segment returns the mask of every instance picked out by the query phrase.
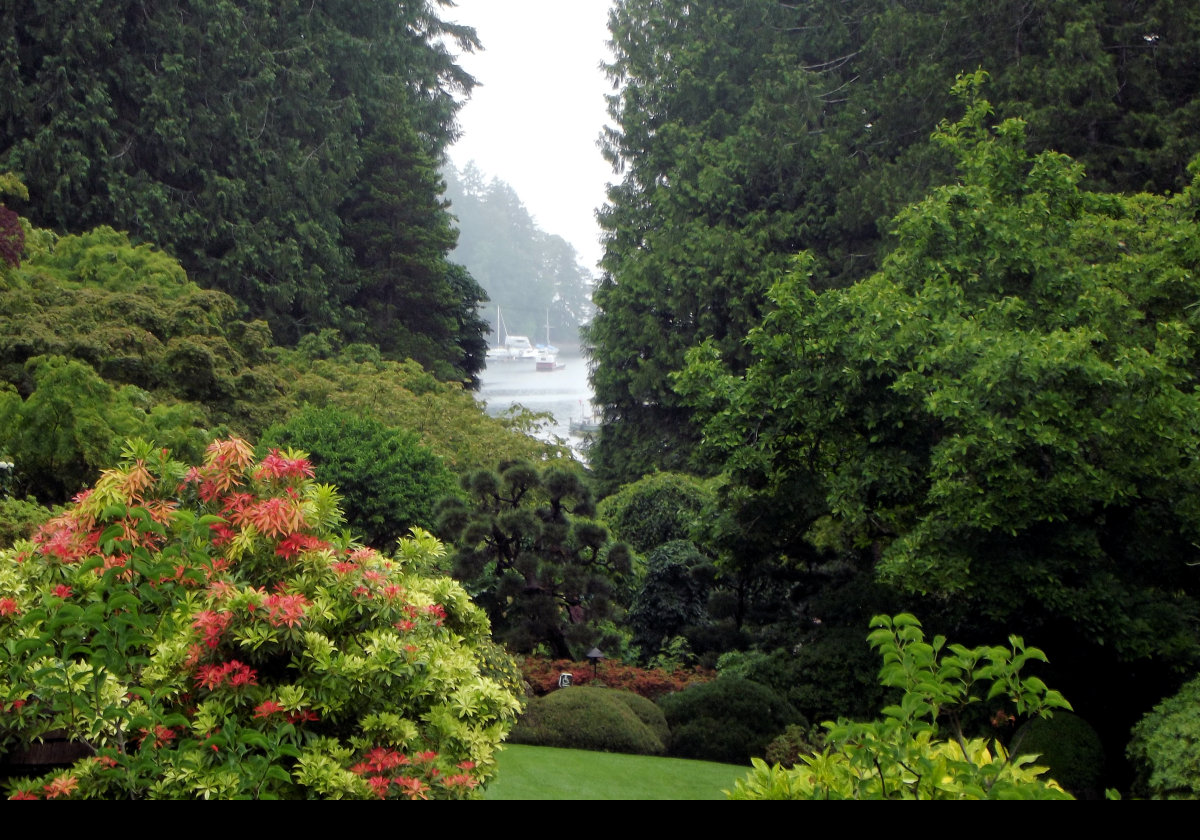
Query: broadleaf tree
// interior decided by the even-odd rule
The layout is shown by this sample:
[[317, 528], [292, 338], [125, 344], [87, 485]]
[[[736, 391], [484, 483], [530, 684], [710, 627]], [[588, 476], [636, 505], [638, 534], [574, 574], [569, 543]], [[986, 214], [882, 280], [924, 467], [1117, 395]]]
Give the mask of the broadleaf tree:
[[1093, 656], [1143, 675], [1128, 690], [1152, 692], [1200, 655], [1197, 463], [1200, 436], [1196, 352], [1197, 185], [1176, 196], [1100, 194], [1083, 189], [1083, 168], [1062, 154], [1026, 152], [1023, 123], [1009, 119], [989, 130], [990, 108], [976, 96], [973, 77], [959, 85], [970, 104], [964, 120], [941, 128], [936, 140], [959, 160], [959, 179], [903, 211], [896, 221], [897, 246], [877, 273], [846, 290], [816, 291], [805, 263], [772, 291], [774, 308], [749, 337], [754, 360], [744, 375], [730, 374], [713, 344], [694, 352], [678, 386], [705, 419], [705, 439], [758, 510], [808, 511], [767, 541], [786, 554], [817, 551], [849, 559], [906, 592], [935, 595], [950, 618], [972, 626], [1037, 634], [1058, 652], [1069, 647], [1083, 671]]
[[890, 220], [900, 209], [953, 178], [953, 156], [926, 141], [954, 104], [948, 88], [956, 74], [981, 68], [992, 74], [990, 93], [999, 118], [1027, 118], [1026, 146], [1033, 151], [1056, 149], [1073, 155], [1087, 167], [1091, 191], [1181, 190], [1189, 183], [1186, 161], [1200, 150], [1196, 123], [1199, 77], [1191, 71], [1200, 31], [1200, 8], [1171, 0], [1135, 4], [1009, 0], [986, 4], [954, 0], [902, 5], [881, 0], [700, 4], [676, 0], [620, 0], [609, 17], [615, 59], [607, 69], [614, 86], [604, 150], [619, 177], [600, 216], [607, 240], [590, 339], [596, 361], [594, 388], [607, 422], [591, 460], [607, 489], [657, 469], [712, 468], [695, 450], [701, 433], [667, 381], [690, 347], [710, 337], [732, 363], [748, 363], [743, 340], [762, 315], [768, 289], [786, 273], [791, 256], [803, 250], [816, 256], [813, 283], [821, 288], [846, 286], [875, 272], [887, 250]]

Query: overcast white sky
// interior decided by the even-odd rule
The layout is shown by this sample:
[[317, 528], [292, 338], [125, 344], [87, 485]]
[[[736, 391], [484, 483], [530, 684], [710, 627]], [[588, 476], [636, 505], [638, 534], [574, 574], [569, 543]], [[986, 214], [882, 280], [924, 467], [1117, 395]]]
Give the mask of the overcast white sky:
[[441, 18], [475, 27], [484, 50], [461, 57], [461, 65], [481, 83], [458, 116], [463, 136], [449, 151], [450, 160], [461, 170], [472, 159], [488, 179], [496, 177], [512, 186], [542, 230], [562, 236], [575, 247], [583, 264], [592, 270], [602, 254], [594, 212], [605, 200], [605, 185], [615, 178], [596, 144], [607, 118], [604, 95], [611, 90], [598, 65], [608, 59], [606, 24], [611, 0], [456, 0], [456, 8], [443, 8]]

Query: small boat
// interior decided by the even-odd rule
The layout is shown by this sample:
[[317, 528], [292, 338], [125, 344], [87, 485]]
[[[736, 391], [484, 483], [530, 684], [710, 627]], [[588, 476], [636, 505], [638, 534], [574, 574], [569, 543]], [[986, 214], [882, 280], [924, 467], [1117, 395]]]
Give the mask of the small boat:
[[566, 365], [557, 361], [556, 352], [555, 348], [555, 352], [541, 351], [537, 355], [535, 363], [535, 370], [545, 372], [564, 369]]
[[550, 344], [550, 334], [549, 311], [547, 308], [546, 313], [546, 344], [537, 344], [536, 353], [535, 370], [545, 372], [565, 369], [565, 364], [557, 361], [558, 348]]
[[499, 306], [497, 309], [497, 338], [503, 335], [503, 341], [487, 350], [486, 357], [488, 361], [511, 361], [525, 359], [536, 359], [538, 354], [529, 338], [525, 336], [508, 334]]
[[588, 436], [593, 435], [599, 432], [601, 428], [602, 422], [601, 418], [597, 416], [593, 408], [589, 405], [585, 413], [582, 401], [580, 401], [581, 415], [579, 419], [571, 418], [569, 421], [569, 430], [571, 434], [582, 436]]

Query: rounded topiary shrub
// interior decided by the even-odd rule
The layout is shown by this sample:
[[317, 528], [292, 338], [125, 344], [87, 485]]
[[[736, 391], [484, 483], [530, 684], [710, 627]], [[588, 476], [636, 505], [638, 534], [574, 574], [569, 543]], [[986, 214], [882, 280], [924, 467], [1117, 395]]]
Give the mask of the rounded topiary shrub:
[[653, 701], [632, 692], [624, 691], [614, 691], [613, 696], [629, 708], [655, 735], [665, 748], [670, 740], [670, 730], [662, 710]]
[[1049, 767], [1048, 775], [1078, 799], [1099, 799], [1103, 793], [1101, 785], [1105, 767], [1105, 753], [1100, 736], [1089, 723], [1077, 715], [1064, 711], [1057, 711], [1052, 718], [1034, 718], [1023, 726], [1014, 740], [1014, 750], [1021, 755], [1038, 755], [1036, 764]]
[[670, 755], [746, 765], [752, 757], [762, 757], [769, 742], [790, 724], [803, 722], [802, 716], [779, 694], [766, 686], [736, 677], [723, 676], [711, 682], [693, 686], [681, 692], [663, 697], [658, 701], [671, 732]]
[[708, 483], [688, 475], [676, 473], [659, 473], [645, 476], [636, 482], [624, 486], [616, 493], [601, 501], [598, 506], [598, 516], [610, 526], [616, 538], [629, 544], [635, 551], [646, 553], [658, 546], [671, 541], [691, 539], [693, 530], [702, 517], [704, 509], [715, 502], [715, 494]]
[[388, 426], [377, 420], [336, 407], [315, 408], [306, 408], [264, 432], [261, 451], [274, 447], [292, 447], [308, 453], [319, 481], [337, 486], [344, 499], [349, 526], [373, 545], [389, 549], [413, 527], [432, 529], [435, 521], [434, 508], [438, 500], [456, 491], [457, 481], [438, 455], [420, 443], [416, 433]]
[[455, 581], [423, 574], [444, 550], [424, 532], [402, 542], [393, 558], [362, 546], [344, 532], [334, 489], [314, 482], [309, 462], [275, 452], [258, 462], [246, 442], [226, 439], [212, 444], [202, 465], [190, 469], [149, 444], [130, 444], [126, 460], [35, 535], [0, 553], [0, 752], [20, 751], [55, 730], [89, 753], [64, 770], [12, 785], [10, 798], [462, 798], [476, 795], [495, 768], [494, 752], [521, 707], [510, 687], [515, 671], [490, 644], [487, 619]]
[[544, 746], [650, 755], [659, 755], [665, 751], [664, 735], [668, 732], [666, 721], [653, 703], [632, 693], [593, 687], [569, 687], [531, 700], [512, 732], [510, 740], [515, 743]]

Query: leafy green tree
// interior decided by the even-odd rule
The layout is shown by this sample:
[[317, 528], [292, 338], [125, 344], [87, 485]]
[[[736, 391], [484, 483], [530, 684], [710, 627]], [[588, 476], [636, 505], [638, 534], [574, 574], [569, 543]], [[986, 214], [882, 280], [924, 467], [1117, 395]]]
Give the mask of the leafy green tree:
[[936, 139], [959, 160], [960, 180], [905, 210], [897, 219], [898, 245], [877, 274], [843, 291], [812, 290], [804, 264], [771, 294], [776, 308], [749, 337], [755, 360], [744, 376], [728, 376], [712, 347], [694, 354], [680, 386], [707, 419], [705, 437], [760, 506], [793, 510], [798, 489], [810, 511], [780, 544], [806, 539], [824, 550], [877, 568], [883, 579], [909, 592], [947, 595], [955, 618], [982, 627], [1015, 626], [1076, 650], [1104, 649], [1107, 660], [1184, 665], [1200, 653], [1197, 554], [1198, 454], [1195, 317], [1196, 185], [1174, 197], [1106, 195], [1085, 191], [1081, 167], [1061, 154], [1027, 154], [1022, 123], [1009, 120], [987, 130], [988, 104], [970, 96], [974, 78], [961, 83], [970, 106], [963, 122], [943, 126]]
[[698, 531], [697, 525], [715, 503], [715, 496], [709, 484], [686, 474], [670, 473], [654, 473], [625, 486], [616, 493], [601, 500], [597, 507], [598, 515], [613, 531], [616, 537], [630, 545], [635, 551], [646, 553], [663, 544], [673, 541], [691, 539]]
[[1200, 7], [1172, 0], [1133, 4], [1007, 0], [986, 4], [960, 0], [897, 4], [883, 0], [827, 0], [798, 4], [759, 0], [734, 4], [698, 4], [677, 0], [620, 0], [609, 17], [615, 57], [608, 69], [616, 91], [609, 101], [614, 128], [604, 140], [605, 153], [623, 179], [611, 188], [601, 219], [607, 238], [601, 281], [595, 297], [599, 312], [588, 334], [598, 363], [593, 383], [607, 422], [591, 458], [606, 491], [651, 469], [712, 469], [696, 451], [701, 432], [668, 383], [689, 347], [710, 338], [735, 369], [750, 362], [744, 339], [761, 318], [768, 289], [788, 271], [792, 255], [803, 250], [815, 255], [814, 287], [843, 287], [876, 271], [887, 248], [889, 222], [899, 210], [953, 177], [953, 155], [925, 141], [954, 104], [947, 85], [955, 74], [980, 67], [989, 72], [999, 117], [1025, 116], [1030, 129], [1023, 140], [1031, 151], [1056, 149], [1075, 155], [1093, 176], [1089, 190], [1181, 190], [1188, 184], [1186, 161], [1200, 150], [1194, 119], [1200, 80], [1189, 68], [1200, 37]]
[[551, 466], [540, 471], [528, 462], [502, 464], [499, 473], [481, 470], [464, 477], [462, 484], [470, 501], [455, 496], [443, 501], [438, 531], [458, 548], [453, 557], [455, 577], [463, 581], [489, 612], [495, 631], [513, 650], [530, 651], [539, 644], [547, 644], [555, 658], [571, 659], [571, 646], [588, 647], [601, 641], [595, 623], [612, 613], [615, 583], [631, 569], [628, 551], [623, 544], [611, 544], [606, 528], [592, 520], [594, 509], [590, 493], [577, 472]]
[[17, 481], [23, 493], [47, 503], [62, 503], [87, 487], [101, 470], [118, 462], [122, 441], [131, 436], [145, 437], [179, 449], [183, 453], [200, 453], [209, 437], [198, 425], [197, 411], [188, 405], [155, 406], [145, 392], [133, 386], [114, 387], [101, 379], [91, 367], [81, 362], [53, 356], [33, 358], [27, 365], [35, 390], [25, 401], [12, 389], [0, 389], [0, 451], [7, 452], [15, 463]]

